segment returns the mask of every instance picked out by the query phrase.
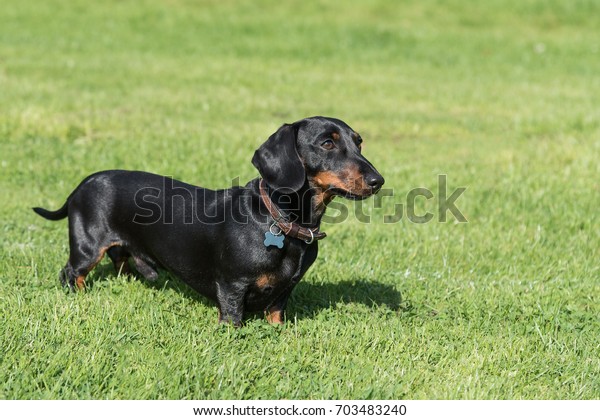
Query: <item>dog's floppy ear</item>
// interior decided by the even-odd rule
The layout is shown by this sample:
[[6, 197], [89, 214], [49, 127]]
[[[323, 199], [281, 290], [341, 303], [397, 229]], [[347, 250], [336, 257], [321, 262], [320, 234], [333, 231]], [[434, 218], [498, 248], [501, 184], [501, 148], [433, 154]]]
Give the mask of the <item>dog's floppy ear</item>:
[[305, 169], [296, 149], [296, 138], [297, 134], [296, 127], [292, 124], [285, 124], [269, 137], [267, 141], [257, 149], [252, 159], [252, 162], [268, 185], [277, 189], [290, 189], [297, 192], [304, 184], [306, 178]]

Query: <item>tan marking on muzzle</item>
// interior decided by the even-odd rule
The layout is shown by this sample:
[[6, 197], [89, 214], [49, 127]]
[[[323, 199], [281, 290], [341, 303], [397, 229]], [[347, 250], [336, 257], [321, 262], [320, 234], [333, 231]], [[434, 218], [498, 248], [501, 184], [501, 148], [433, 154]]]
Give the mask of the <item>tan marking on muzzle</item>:
[[339, 173], [331, 171], [325, 171], [317, 173], [311, 180], [312, 187], [318, 190], [316, 194], [319, 194], [319, 190], [323, 192], [324, 198], [327, 198], [327, 194], [333, 196], [333, 192], [329, 191], [333, 188], [348, 192], [352, 194], [361, 196], [370, 194], [371, 190], [360, 171], [358, 165], [350, 164]]

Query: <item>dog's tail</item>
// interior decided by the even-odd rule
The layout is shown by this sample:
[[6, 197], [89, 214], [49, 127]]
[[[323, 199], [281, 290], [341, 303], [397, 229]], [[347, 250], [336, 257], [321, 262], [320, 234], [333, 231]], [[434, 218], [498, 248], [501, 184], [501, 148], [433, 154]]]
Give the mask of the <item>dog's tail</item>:
[[63, 206], [59, 209], [55, 211], [48, 210], [38, 207], [33, 208], [33, 211], [39, 215], [49, 220], [54, 220], [54, 221], [62, 219], [68, 216], [68, 212], [67, 208], [68, 204], [68, 199]]

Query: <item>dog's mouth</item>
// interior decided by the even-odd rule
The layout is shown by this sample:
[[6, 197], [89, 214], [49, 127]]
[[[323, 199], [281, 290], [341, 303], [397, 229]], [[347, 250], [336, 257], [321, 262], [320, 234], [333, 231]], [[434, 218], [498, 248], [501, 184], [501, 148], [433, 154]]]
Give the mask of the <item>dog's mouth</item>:
[[314, 188], [321, 191], [331, 198], [338, 196], [351, 200], [359, 201], [370, 197], [380, 191], [381, 185], [373, 187], [368, 185], [363, 175], [356, 171], [351, 173], [344, 173], [340, 174], [325, 171], [318, 173], [309, 180], [309, 184]]
[[345, 190], [338, 188], [331, 188], [330, 190], [334, 195], [342, 197], [350, 200], [359, 201], [364, 200], [368, 198], [377, 193], [380, 189], [374, 190], [363, 190], [359, 192], [356, 192]]

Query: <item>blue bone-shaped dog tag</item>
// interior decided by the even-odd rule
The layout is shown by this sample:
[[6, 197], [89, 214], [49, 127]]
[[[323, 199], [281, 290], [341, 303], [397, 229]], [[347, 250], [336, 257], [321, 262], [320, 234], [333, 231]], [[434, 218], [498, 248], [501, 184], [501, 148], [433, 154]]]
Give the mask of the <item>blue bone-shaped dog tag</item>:
[[275, 235], [269, 231], [267, 231], [266, 233], [265, 231], [265, 236], [264, 245], [267, 247], [272, 246], [270, 245], [275, 246], [280, 249], [282, 249], [284, 245], [284, 235], [280, 234], [279, 235]]

